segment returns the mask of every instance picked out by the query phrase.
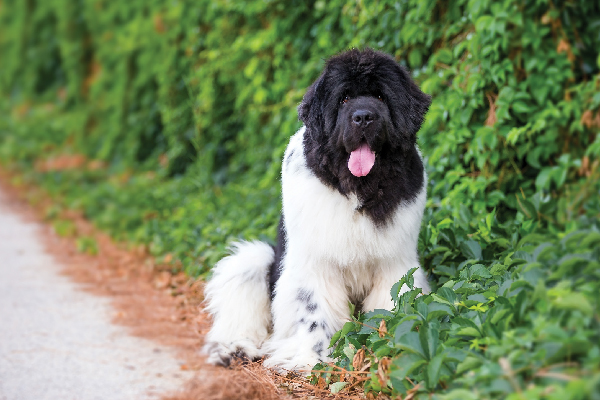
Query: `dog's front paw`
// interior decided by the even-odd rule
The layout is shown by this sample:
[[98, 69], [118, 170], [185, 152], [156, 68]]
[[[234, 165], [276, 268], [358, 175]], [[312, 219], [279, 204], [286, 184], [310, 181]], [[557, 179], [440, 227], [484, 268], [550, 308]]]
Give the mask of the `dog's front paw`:
[[263, 353], [249, 340], [241, 340], [228, 343], [216, 342], [207, 342], [201, 351], [207, 355], [207, 363], [228, 367], [234, 359], [238, 359], [246, 361], [254, 361], [263, 357]]

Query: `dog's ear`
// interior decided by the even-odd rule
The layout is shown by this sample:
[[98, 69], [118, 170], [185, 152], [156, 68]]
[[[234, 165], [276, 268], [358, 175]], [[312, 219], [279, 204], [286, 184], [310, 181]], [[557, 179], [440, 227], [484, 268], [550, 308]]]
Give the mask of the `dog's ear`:
[[299, 120], [303, 122], [307, 128], [312, 131], [318, 132], [322, 131], [323, 127], [322, 92], [321, 94], [325, 73], [323, 73], [307, 90], [298, 108], [298, 114]]
[[398, 122], [402, 137], [401, 140], [403, 147], [412, 147], [416, 141], [416, 134], [420, 129], [425, 117], [431, 103], [431, 97], [420, 90], [416, 83], [412, 79], [408, 71], [396, 63], [398, 77], [402, 87], [399, 91], [399, 105]]
[[409, 73], [400, 66], [408, 78], [408, 88], [407, 92], [410, 97], [411, 107], [410, 116], [409, 131], [411, 135], [416, 136], [416, 134], [420, 129], [425, 117], [431, 103], [431, 96], [424, 93], [411, 78]]

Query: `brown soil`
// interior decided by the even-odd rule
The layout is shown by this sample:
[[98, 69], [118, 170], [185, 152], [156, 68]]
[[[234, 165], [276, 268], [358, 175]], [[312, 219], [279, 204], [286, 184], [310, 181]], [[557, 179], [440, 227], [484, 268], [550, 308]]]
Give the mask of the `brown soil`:
[[[173, 275], [169, 266], [159, 264], [147, 254], [143, 246], [132, 248], [123, 243], [117, 243], [97, 229], [78, 212], [70, 211], [61, 214], [60, 218], [72, 221], [74, 228], [67, 237], [59, 237], [46, 218], [47, 210], [53, 203], [43, 191], [33, 186], [9, 184], [11, 175], [0, 169], [0, 183], [9, 198], [13, 209], [28, 219], [44, 223], [43, 236], [47, 251], [65, 266], [64, 273], [76, 281], [82, 283], [90, 293], [110, 297], [115, 311], [113, 322], [128, 327], [132, 335], [149, 339], [174, 349], [185, 362], [181, 369], [199, 371], [180, 392], [166, 396], [164, 400], [221, 399], [263, 399], [310, 398], [355, 399], [364, 398], [358, 385], [353, 385], [352, 392], [333, 395], [325, 389], [323, 380], [316, 386], [310, 385], [306, 379], [292, 376], [284, 377], [263, 368], [260, 363], [237, 364], [227, 369], [206, 364], [203, 357], [199, 352], [210, 323], [209, 317], [201, 311], [203, 282], [193, 280], [182, 273]], [[77, 250], [77, 237], [94, 237], [97, 244], [97, 255], [83, 253]]]

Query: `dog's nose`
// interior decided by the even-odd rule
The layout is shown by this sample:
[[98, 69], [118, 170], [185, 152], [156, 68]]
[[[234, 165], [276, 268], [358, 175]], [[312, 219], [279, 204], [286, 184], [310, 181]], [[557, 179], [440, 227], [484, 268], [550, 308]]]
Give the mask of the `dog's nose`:
[[374, 120], [374, 116], [373, 112], [366, 110], [356, 110], [352, 115], [352, 119], [353, 123], [361, 127], [365, 127], [370, 124]]

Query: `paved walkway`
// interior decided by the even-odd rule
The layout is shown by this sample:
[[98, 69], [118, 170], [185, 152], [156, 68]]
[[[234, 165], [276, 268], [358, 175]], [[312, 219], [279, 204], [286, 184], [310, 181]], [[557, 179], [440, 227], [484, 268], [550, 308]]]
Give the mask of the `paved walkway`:
[[179, 363], [168, 351], [149, 341], [128, 336], [125, 329], [111, 324], [112, 310], [108, 300], [81, 291], [76, 284], [60, 274], [61, 266], [46, 253], [36, 234], [41, 226], [26, 222], [9, 208], [6, 197], [0, 192], [0, 400], [21, 400], [156, 399], [159, 394], [179, 389], [189, 377], [189, 372], [181, 371]]

